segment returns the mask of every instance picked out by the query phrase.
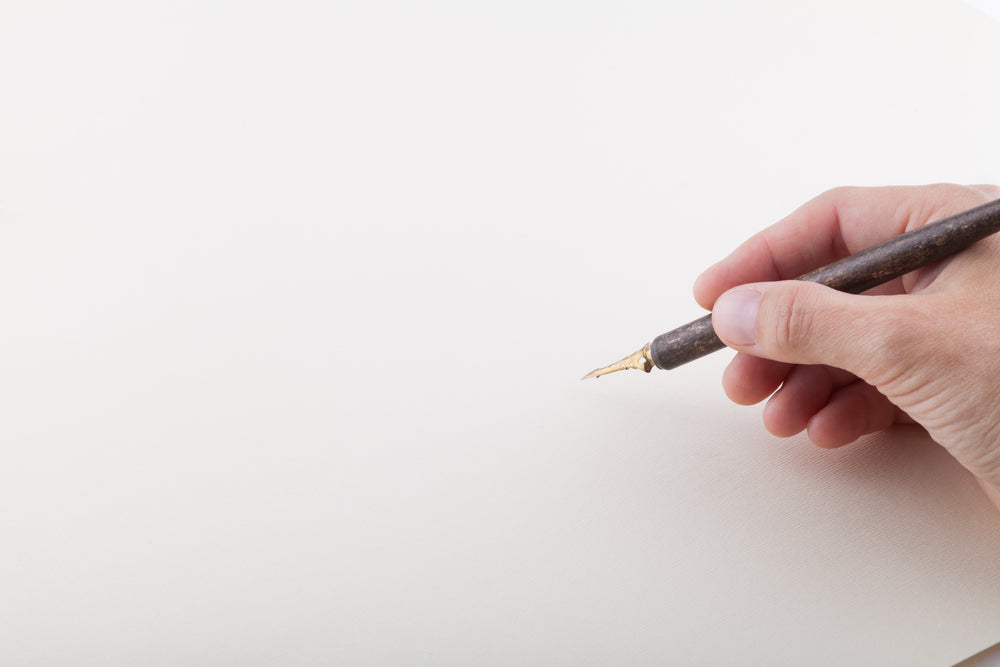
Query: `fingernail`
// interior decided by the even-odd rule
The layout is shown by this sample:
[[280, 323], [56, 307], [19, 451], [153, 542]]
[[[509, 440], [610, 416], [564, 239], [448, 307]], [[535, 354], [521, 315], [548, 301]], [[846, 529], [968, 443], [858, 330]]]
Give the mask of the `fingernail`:
[[740, 346], [749, 346], [756, 343], [756, 321], [762, 293], [748, 289], [735, 289], [724, 294], [715, 302], [712, 314], [713, 325], [719, 337], [729, 344]]

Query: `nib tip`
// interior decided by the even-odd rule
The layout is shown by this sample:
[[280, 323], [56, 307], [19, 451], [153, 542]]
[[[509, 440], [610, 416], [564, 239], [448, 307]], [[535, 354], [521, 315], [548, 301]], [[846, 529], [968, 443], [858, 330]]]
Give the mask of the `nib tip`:
[[623, 359], [608, 366], [596, 369], [582, 377], [581, 381], [592, 377], [596, 378], [606, 374], [618, 371], [632, 369], [641, 370], [645, 372], [650, 372], [654, 365], [652, 361], [650, 350], [650, 346], [646, 345], [642, 349]]

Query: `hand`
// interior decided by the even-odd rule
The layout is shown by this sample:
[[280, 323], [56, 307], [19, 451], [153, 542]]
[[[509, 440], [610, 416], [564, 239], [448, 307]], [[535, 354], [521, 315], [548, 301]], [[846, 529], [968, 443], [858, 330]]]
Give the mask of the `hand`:
[[861, 295], [848, 295], [820, 285], [790, 279], [912, 229], [1000, 197], [1000, 186], [935, 185], [920, 187], [840, 188], [824, 193], [773, 226], [752, 237], [721, 262], [709, 268], [695, 283], [695, 297], [702, 306], [712, 309], [717, 335], [738, 353], [723, 375], [724, 390], [735, 403], [750, 405], [770, 397], [763, 414], [764, 426], [776, 436], [790, 436], [805, 430], [814, 444], [832, 449], [895, 424], [917, 422], [975, 476], [993, 503], [1000, 509], [1000, 237], [990, 237], [940, 263], [921, 269]]

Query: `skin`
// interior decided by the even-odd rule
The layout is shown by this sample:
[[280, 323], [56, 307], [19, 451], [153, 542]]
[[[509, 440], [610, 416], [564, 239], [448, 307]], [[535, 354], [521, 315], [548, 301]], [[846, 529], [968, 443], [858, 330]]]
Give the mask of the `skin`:
[[739, 352], [723, 375], [723, 386], [731, 401], [747, 406], [768, 399], [763, 415], [765, 428], [782, 438], [806, 431], [811, 441], [823, 448], [839, 447], [898, 423], [918, 423], [973, 474], [993, 504], [1000, 507], [1000, 235], [983, 240], [951, 258], [860, 295], [848, 295], [820, 285], [790, 279], [912, 229], [1000, 197], [1000, 187], [943, 184], [917, 187], [836, 188], [816, 197], [773, 226], [752, 237], [698, 278], [694, 290], [696, 301], [712, 311], [715, 328], [722, 341]]

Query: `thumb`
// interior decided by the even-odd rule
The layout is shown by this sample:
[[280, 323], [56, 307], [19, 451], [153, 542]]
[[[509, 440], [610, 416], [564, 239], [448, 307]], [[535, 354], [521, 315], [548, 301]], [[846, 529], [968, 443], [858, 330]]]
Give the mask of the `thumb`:
[[900, 358], [898, 352], [911, 347], [900, 338], [905, 337], [914, 342], [912, 326], [921, 318], [907, 317], [908, 307], [905, 302], [915, 297], [862, 296], [847, 294], [819, 284], [800, 281], [745, 284], [724, 293], [714, 304], [712, 317], [716, 333], [727, 346], [752, 355], [794, 364], [824, 364], [841, 368], [869, 381], [882, 374]]

